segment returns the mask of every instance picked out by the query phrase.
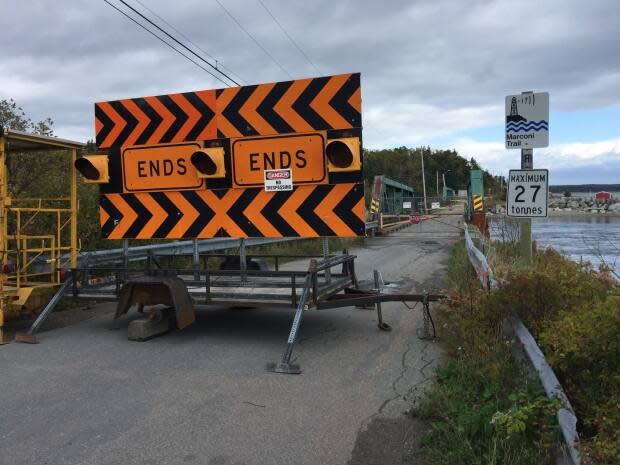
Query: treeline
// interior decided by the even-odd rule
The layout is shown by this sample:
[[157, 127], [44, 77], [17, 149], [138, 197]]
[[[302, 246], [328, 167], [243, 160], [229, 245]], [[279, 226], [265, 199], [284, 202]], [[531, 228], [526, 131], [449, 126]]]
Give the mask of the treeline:
[[[409, 148], [404, 146], [399, 148], [376, 150], [365, 150], [364, 155], [364, 177], [366, 186], [371, 186], [375, 175], [383, 174], [393, 179], [413, 187], [417, 195], [421, 196], [423, 192], [422, 183], [422, 157], [424, 161], [424, 168], [427, 196], [436, 196], [438, 186], [441, 194], [443, 185], [443, 176], [445, 176], [446, 186], [455, 190], [466, 189], [468, 184], [471, 169], [482, 169], [473, 157], [469, 160], [459, 155], [455, 150], [435, 150], [428, 147]], [[488, 171], [483, 170], [485, 192], [494, 194], [500, 191], [501, 180], [491, 175]]]
[[[369, 193], [375, 176], [382, 174], [405, 184], [413, 186], [417, 196], [422, 196], [422, 156], [424, 160], [427, 196], [431, 197], [436, 196], [437, 185], [442, 192], [444, 175], [447, 186], [455, 190], [467, 188], [470, 170], [480, 168], [474, 158], [467, 160], [453, 150], [434, 150], [429, 147], [410, 148], [406, 147], [380, 150], [365, 150], [364, 155], [364, 182]], [[63, 197], [68, 195], [68, 180], [67, 173], [71, 163], [66, 154], [54, 152], [13, 153], [7, 160], [9, 179], [9, 195], [15, 198], [24, 197]], [[80, 206], [78, 222], [80, 241], [83, 249], [92, 249], [118, 246], [118, 241], [101, 240], [98, 203], [98, 190], [96, 185], [80, 183], [78, 185], [78, 195]], [[48, 118], [34, 123], [13, 100], [0, 100], [0, 126], [13, 129], [50, 136], [54, 136], [52, 119]], [[500, 181], [484, 171], [484, 182], [486, 193], [499, 191]], [[43, 221], [42, 228], [51, 230], [55, 225], [55, 219], [50, 217], [49, 222]], [[96, 147], [93, 141], [87, 141], [84, 153], [96, 151]], [[31, 228], [24, 233], [32, 234], [43, 233]]]
[[604, 191], [611, 192], [620, 192], [620, 184], [584, 184], [580, 185], [553, 185], [549, 187], [550, 191], [554, 193], [575, 192], [583, 192], [587, 193]]

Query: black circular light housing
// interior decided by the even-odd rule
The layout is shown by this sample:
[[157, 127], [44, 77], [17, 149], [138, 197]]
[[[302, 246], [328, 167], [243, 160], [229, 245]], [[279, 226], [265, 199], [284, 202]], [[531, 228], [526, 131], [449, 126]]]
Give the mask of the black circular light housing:
[[326, 151], [326, 155], [330, 163], [334, 166], [338, 168], [345, 168], [350, 166], [353, 162], [353, 154], [350, 149], [348, 145], [341, 141], [337, 140], [330, 142], [327, 146]]
[[191, 156], [190, 161], [196, 168], [200, 173], [207, 175], [212, 175], [216, 174], [218, 168], [216, 164], [210, 156], [206, 153], [202, 151], [195, 151]]

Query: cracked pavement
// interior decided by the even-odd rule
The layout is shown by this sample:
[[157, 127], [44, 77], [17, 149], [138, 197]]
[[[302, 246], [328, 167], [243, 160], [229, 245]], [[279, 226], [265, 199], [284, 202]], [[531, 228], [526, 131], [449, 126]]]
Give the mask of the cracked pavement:
[[[41, 345], [11, 344], [0, 348], [0, 413], [0, 447], [3, 465], [30, 464], [201, 464], [218, 465], [383, 463], [365, 455], [357, 437], [379, 437], [371, 425], [399, 420], [411, 406], [411, 399], [427, 385], [440, 352], [437, 343], [416, 337], [423, 324], [421, 306], [409, 311], [402, 303], [383, 303], [384, 320], [394, 328], [389, 333], [377, 330], [375, 310], [350, 308], [305, 312], [299, 340], [293, 355], [304, 371], [300, 376], [266, 373], [265, 362], [277, 361], [284, 349], [293, 313], [285, 310], [211, 309], [198, 312], [196, 323], [190, 327], [140, 344], [126, 340], [126, 329], [111, 331], [109, 310], [73, 325], [40, 333]], [[430, 220], [389, 235], [366, 240], [365, 247], [351, 251], [357, 255], [356, 268], [360, 280], [371, 280], [373, 268], [379, 268], [385, 281], [399, 284], [396, 293], [438, 290], [451, 245], [460, 236], [454, 226]], [[393, 425], [405, 443], [410, 442], [416, 430]], [[443, 221], [456, 224], [456, 218]]]

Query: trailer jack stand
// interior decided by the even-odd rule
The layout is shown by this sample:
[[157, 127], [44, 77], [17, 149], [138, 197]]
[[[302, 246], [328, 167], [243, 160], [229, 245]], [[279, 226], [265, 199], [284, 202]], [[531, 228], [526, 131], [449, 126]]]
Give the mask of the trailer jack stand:
[[305, 303], [305, 298], [307, 295], [305, 287], [304, 292], [294, 318], [287, 343], [287, 347], [279, 363], [271, 363], [267, 364], [267, 370], [272, 372], [286, 374], [301, 374], [301, 369], [299, 365], [290, 363], [290, 360], [295, 342], [296, 341], [303, 313], [308, 307]]
[[272, 372], [286, 374], [301, 374], [301, 369], [299, 365], [290, 363], [293, 348], [297, 338], [304, 310], [308, 309], [307, 301], [311, 284], [311, 273], [316, 270], [316, 260], [311, 260], [309, 270], [306, 276], [304, 285], [295, 314], [287, 342], [287, 346], [279, 363], [271, 363], [267, 364], [267, 370]]
[[381, 286], [379, 274], [379, 270], [373, 270], [374, 278], [374, 283], [377, 296], [377, 300], [375, 304], [376, 309], [377, 313], [378, 321], [377, 325], [380, 330], [388, 332], [392, 330], [391, 326], [383, 321], [382, 314], [381, 302], [378, 297], [381, 293]]

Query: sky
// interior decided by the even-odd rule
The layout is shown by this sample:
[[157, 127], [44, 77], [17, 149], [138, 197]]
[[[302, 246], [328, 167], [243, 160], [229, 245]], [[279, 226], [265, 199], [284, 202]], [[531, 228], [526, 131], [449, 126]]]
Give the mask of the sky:
[[[550, 147], [533, 151], [535, 168], [549, 168], [551, 184], [620, 183], [620, 7], [617, 0], [518, 0], [407, 0], [310, 1], [252, 0], [124, 0], [157, 20], [145, 5], [185, 35], [246, 84], [278, 81], [351, 72], [362, 72], [363, 130], [365, 147], [372, 149], [423, 145], [438, 149], [454, 149], [467, 158], [474, 157], [482, 166], [498, 176], [520, 166], [520, 151], [504, 149], [504, 97], [527, 90], [550, 92]], [[33, 120], [52, 117], [57, 137], [79, 140], [94, 139], [94, 102], [99, 101], [224, 87], [220, 82], [157, 40], [101, 0], [2, 0], [3, 13], [0, 17], [0, 99], [13, 98]], [[298, 49], [273, 19], [270, 12], [297, 45]], [[119, 0], [108, 0], [127, 12]], [[254, 41], [239, 27], [238, 23], [254, 37]]]

